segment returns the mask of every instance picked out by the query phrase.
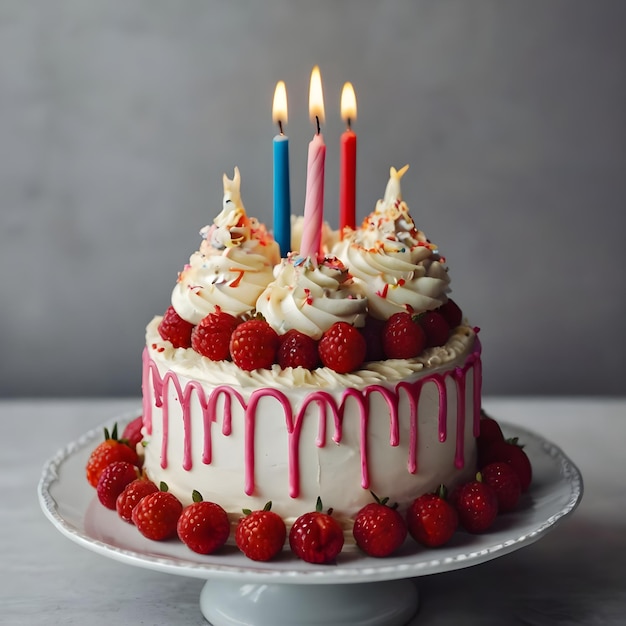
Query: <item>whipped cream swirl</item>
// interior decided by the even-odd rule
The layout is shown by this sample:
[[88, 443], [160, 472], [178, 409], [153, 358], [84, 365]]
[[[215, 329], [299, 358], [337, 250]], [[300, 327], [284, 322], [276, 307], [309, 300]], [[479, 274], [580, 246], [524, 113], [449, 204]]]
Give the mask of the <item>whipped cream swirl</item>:
[[367, 301], [360, 287], [355, 284], [343, 263], [335, 257], [327, 257], [318, 264], [306, 258], [291, 254], [276, 269], [276, 278], [268, 286], [257, 300], [256, 308], [280, 335], [291, 329], [295, 329], [318, 340], [335, 322], [343, 321], [359, 327], [364, 325], [367, 308]]
[[240, 172], [236, 167], [233, 179], [223, 176], [224, 189], [223, 208], [211, 226], [207, 226], [200, 231], [203, 240], [199, 250], [191, 255], [189, 262], [179, 274], [178, 281], [172, 293], [171, 302], [178, 315], [192, 324], [197, 324], [217, 307], [235, 316], [239, 316], [252, 311], [259, 296], [273, 278], [273, 269], [280, 259], [278, 246], [264, 226], [255, 219], [247, 216], [240, 194]]
[[343, 240], [334, 246], [332, 252], [349, 267], [356, 283], [360, 285], [367, 296], [370, 316], [385, 320], [396, 312], [404, 311], [419, 312], [434, 309], [446, 302], [450, 281], [444, 259], [439, 254], [437, 249], [416, 226], [401, 195], [400, 179], [409, 167], [405, 167], [398, 171], [392, 167], [384, 198], [378, 201], [375, 210], [363, 222], [359, 229], [345, 232]]

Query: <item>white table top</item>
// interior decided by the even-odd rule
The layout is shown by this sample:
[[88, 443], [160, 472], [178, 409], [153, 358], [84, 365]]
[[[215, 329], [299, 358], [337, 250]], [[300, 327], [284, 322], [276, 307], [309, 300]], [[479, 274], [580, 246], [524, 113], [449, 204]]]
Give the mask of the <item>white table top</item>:
[[[423, 626], [529, 624], [535, 625], [625, 624], [626, 616], [626, 399], [578, 398], [485, 399], [485, 410], [504, 421], [525, 426], [560, 446], [581, 470], [586, 490], [580, 507], [545, 537], [521, 550], [470, 568], [419, 578], [420, 612], [411, 623]], [[109, 625], [115, 623], [198, 625], [206, 623], [197, 605], [203, 581], [134, 567], [100, 556], [66, 539], [46, 518], [38, 505], [36, 488], [44, 462], [60, 448], [104, 421], [140, 406], [137, 400], [17, 400], [0, 402], [2, 433], [0, 440], [0, 483], [2, 498], [0, 509], [0, 602], [2, 623], [12, 625], [63, 624]]]

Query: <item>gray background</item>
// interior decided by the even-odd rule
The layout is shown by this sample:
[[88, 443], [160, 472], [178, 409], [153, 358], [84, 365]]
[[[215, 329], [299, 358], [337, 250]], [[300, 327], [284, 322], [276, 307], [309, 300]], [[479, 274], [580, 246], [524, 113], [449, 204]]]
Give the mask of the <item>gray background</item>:
[[624, 394], [626, 387], [625, 211], [626, 207], [626, 2], [619, 0], [451, 0], [363, 2], [272, 0], [263, 3], [136, 0], [3, 0], [0, 4], [0, 327], [0, 396], [139, 395], [144, 325], [167, 307], [177, 273], [200, 242], [198, 232], [221, 208], [221, 175], [240, 166], [244, 201], [249, 212], [271, 225], [271, 140], [276, 131], [270, 118], [275, 81], [288, 83], [293, 212], [303, 212], [307, 145], [313, 133], [306, 109], [311, 66], [320, 64], [325, 90], [327, 121], [326, 217], [337, 226], [339, 97], [343, 81], [353, 81], [359, 104], [358, 218], [364, 217], [383, 193], [390, 166], [412, 165], [403, 182], [404, 195], [420, 228], [437, 244], [449, 262], [454, 298], [483, 331], [485, 391], [490, 394]]

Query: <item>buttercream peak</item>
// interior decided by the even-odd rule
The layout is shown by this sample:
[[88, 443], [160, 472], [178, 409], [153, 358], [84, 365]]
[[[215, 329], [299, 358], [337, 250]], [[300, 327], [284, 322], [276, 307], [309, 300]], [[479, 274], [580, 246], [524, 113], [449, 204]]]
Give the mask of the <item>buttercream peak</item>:
[[390, 169], [390, 177], [385, 192], [383, 200], [386, 205], [393, 204], [397, 200], [401, 200], [402, 198], [400, 180], [409, 168], [409, 164], [407, 164], [399, 170], [397, 170], [392, 166]]
[[245, 215], [245, 209], [242, 202], [240, 192], [241, 178], [239, 169], [235, 166], [233, 179], [229, 179], [226, 173], [223, 174], [223, 187], [224, 191], [223, 204], [223, 209], [229, 212], [235, 210], [241, 210]]

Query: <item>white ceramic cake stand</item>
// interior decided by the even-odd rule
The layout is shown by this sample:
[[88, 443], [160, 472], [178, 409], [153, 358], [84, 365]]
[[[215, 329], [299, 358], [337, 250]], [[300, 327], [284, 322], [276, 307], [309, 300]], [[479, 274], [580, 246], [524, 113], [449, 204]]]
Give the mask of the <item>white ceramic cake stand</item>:
[[[398, 554], [385, 559], [369, 558], [356, 551], [342, 552], [334, 565], [316, 566], [302, 562], [287, 551], [275, 561], [263, 565], [247, 559], [233, 546], [227, 546], [218, 554], [207, 556], [195, 554], [178, 541], [154, 542], [142, 537], [135, 528], [119, 519], [116, 513], [103, 507], [86, 481], [84, 470], [88, 456], [102, 436], [102, 427], [93, 430], [66, 446], [45, 464], [38, 488], [39, 500], [45, 514], [59, 531], [75, 542], [102, 555], [133, 565], [164, 572], [207, 580], [200, 595], [200, 609], [213, 626], [296, 626], [331, 625], [400, 626], [410, 621], [418, 610], [418, 592], [415, 579], [420, 576], [464, 568], [504, 555], [536, 541], [576, 508], [582, 496], [583, 488], [580, 472], [557, 446], [526, 430], [502, 424], [506, 436], [518, 435], [533, 463], [533, 483], [517, 511], [498, 518], [492, 530], [485, 535], [472, 535], [459, 531], [448, 545], [435, 551], [421, 548], [409, 538]], [[118, 423], [120, 428], [137, 414], [119, 416], [108, 424]]]

